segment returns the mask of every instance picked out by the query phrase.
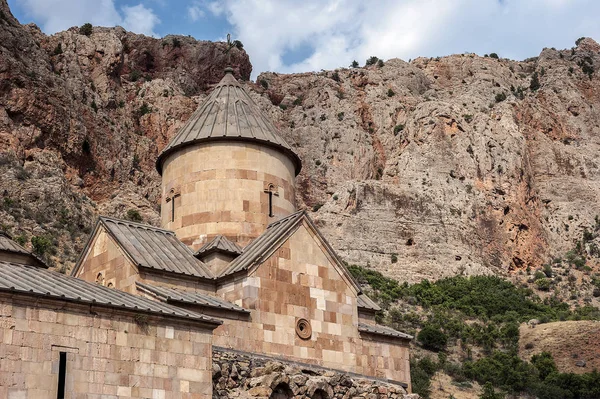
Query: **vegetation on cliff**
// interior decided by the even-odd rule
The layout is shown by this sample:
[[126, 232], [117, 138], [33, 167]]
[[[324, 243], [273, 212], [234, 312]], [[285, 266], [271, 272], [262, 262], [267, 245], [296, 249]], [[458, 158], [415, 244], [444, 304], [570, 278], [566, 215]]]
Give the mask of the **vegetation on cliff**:
[[[543, 398], [594, 398], [600, 396], [600, 374], [596, 372], [584, 374], [560, 373], [549, 353], [534, 355], [529, 362], [518, 357], [519, 324], [524, 322], [539, 323], [563, 320], [600, 320], [600, 310], [592, 306], [570, 308], [568, 304], [553, 297], [542, 299], [531, 289], [516, 286], [510, 282], [496, 276], [451, 277], [432, 282], [425, 280], [417, 284], [400, 283], [377, 272], [351, 264], [349, 270], [371, 297], [379, 303], [383, 310], [378, 316], [379, 321], [399, 330], [416, 334], [416, 340], [423, 348], [437, 353], [437, 362], [429, 356], [414, 357], [411, 361], [411, 374], [414, 391], [426, 398], [430, 395], [430, 378], [440, 370], [451, 376], [456, 384], [470, 385], [470, 381], [476, 381], [483, 385], [490, 382], [500, 393], [495, 393], [501, 397], [505, 394], [528, 394]], [[491, 394], [488, 387], [483, 396]]]

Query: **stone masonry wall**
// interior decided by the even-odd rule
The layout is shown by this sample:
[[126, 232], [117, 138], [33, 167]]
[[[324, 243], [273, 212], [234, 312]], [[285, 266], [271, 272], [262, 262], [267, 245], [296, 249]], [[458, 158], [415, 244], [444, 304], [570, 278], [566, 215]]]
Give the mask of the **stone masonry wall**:
[[[279, 249], [247, 276], [220, 287], [218, 295], [251, 311], [250, 321], [228, 320], [214, 331], [214, 345], [229, 348], [270, 355], [364, 375], [410, 383], [409, 346], [407, 341], [388, 339], [384, 337], [367, 337], [358, 331], [358, 316], [355, 291], [344, 279], [309, 226], [302, 224]], [[299, 319], [307, 319], [312, 329], [312, 334], [305, 340], [296, 334], [296, 324]]]
[[300, 363], [285, 362], [266, 357], [235, 351], [230, 351], [215, 347], [213, 351], [213, 399], [245, 398], [269, 399], [381, 399], [418, 398], [418, 395], [408, 395], [403, 386], [382, 380], [371, 379], [361, 376], [312, 366]]
[[172, 319], [137, 316], [131, 313], [106, 313], [101, 309], [64, 303], [0, 295], [0, 398], [17, 399], [45, 399], [57, 397], [59, 358], [60, 352], [67, 352], [66, 381], [66, 398], [118, 398], [210, 399], [212, 392], [211, 381], [212, 331], [194, 324], [181, 324]]
[[[168, 157], [163, 168], [161, 214], [162, 227], [176, 232], [177, 237], [187, 245], [196, 250], [203, 244], [217, 235], [223, 235], [233, 241], [245, 245], [248, 241], [264, 232], [268, 224], [278, 218], [268, 216], [268, 195], [265, 191], [271, 183], [274, 187], [273, 204], [273, 213], [278, 217], [285, 216], [295, 211], [295, 200], [294, 183], [295, 171], [291, 160], [280, 152], [270, 148], [254, 144], [229, 141], [198, 145], [185, 148]], [[172, 200], [175, 205], [174, 220], [172, 221]]]
[[138, 278], [138, 272], [131, 262], [125, 255], [103, 226], [100, 227], [94, 237], [78, 271], [76, 277], [89, 282], [101, 284], [101, 285], [118, 289], [132, 294], [136, 294], [136, 289], [135, 282]]

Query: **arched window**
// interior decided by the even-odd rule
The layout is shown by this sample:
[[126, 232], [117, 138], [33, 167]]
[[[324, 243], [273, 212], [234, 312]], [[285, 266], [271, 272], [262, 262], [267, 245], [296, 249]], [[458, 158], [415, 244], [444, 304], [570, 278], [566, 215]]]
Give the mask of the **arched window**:
[[98, 273], [97, 277], [96, 278], [95, 282], [100, 285], [104, 285], [104, 277], [102, 273]]
[[290, 399], [294, 396], [293, 393], [289, 387], [289, 385], [285, 383], [279, 383], [273, 390], [269, 398], [270, 399]]

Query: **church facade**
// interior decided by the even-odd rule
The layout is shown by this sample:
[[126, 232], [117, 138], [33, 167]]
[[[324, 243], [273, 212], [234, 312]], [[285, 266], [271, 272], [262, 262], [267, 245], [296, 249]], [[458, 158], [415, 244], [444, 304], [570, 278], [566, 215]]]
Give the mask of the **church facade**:
[[[167, 368], [170, 384], [160, 382], [165, 396], [146, 396], [130, 391], [123, 397], [164, 397], [168, 398], [218, 396], [204, 372], [211, 369], [213, 352], [235, 351], [250, 357], [261, 356], [278, 362], [346, 374], [395, 386], [410, 391], [409, 344], [412, 337], [376, 323], [374, 315], [380, 308], [364, 294], [306, 211], [296, 209], [294, 180], [301, 168], [300, 158], [279, 135], [276, 129], [234, 77], [231, 70], [226, 70], [225, 76], [158, 157], [157, 168], [162, 177], [161, 228], [101, 216], [71, 275], [60, 277], [106, 292], [162, 308], [164, 313], [152, 313], [152, 318], [176, 318], [195, 332], [169, 329], [157, 320], [147, 332], [163, 340], [166, 333], [184, 341], [173, 345], [178, 348], [193, 345], [184, 369], [198, 369], [198, 376], [188, 380], [187, 371], [179, 372], [174, 365]], [[112, 319], [108, 334], [123, 337], [123, 330], [142, 332], [137, 324], [125, 326]], [[297, 395], [286, 381], [255, 396], [280, 394]], [[167, 348], [157, 342], [148, 344], [146, 356], [160, 366], [162, 358], [156, 351]], [[121, 389], [127, 391], [127, 382], [119, 381]], [[213, 368], [212, 383], [217, 378]]]

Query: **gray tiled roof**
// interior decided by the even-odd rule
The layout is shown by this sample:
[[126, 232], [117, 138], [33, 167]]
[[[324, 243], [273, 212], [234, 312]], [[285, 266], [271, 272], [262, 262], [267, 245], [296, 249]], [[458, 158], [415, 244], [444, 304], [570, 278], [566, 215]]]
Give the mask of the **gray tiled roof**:
[[[194, 257], [192, 251], [184, 244], [177, 239], [174, 232], [134, 222], [106, 217], [99, 217], [99, 224], [105, 227], [110, 234], [138, 267], [142, 267], [197, 277], [210, 279], [214, 278], [208, 267], [202, 262]], [[71, 274], [75, 276], [82, 260], [81, 258]]]
[[206, 265], [194, 257], [192, 252], [187, 246], [177, 239], [174, 232], [142, 224], [112, 218], [102, 217], [100, 219], [114, 237], [133, 259], [138, 266], [198, 277], [207, 278], [213, 278], [212, 274]]
[[80, 279], [49, 270], [27, 265], [22, 265], [6, 262], [0, 262], [0, 291], [38, 296], [114, 308], [120, 308], [138, 312], [156, 314], [168, 317], [186, 318], [209, 323], [214, 325], [223, 324], [219, 320], [167, 304], [140, 297], [121, 291], [90, 283]]
[[20, 253], [21, 254], [28, 255], [31, 253], [23, 247], [12, 240], [10, 236], [3, 232], [0, 232], [0, 250], [10, 252]]
[[360, 287], [353, 278], [328, 242], [321, 234], [305, 210], [301, 210], [270, 224], [267, 228], [265, 232], [255, 239], [243, 249], [242, 254], [232, 261], [220, 274], [218, 278], [222, 277], [246, 270], [265, 261], [294, 233], [304, 220], [312, 229], [323, 245], [323, 249], [332, 257], [341, 270], [348, 283], [352, 286], [360, 293]]
[[376, 303], [367, 296], [363, 294], [357, 296], [357, 305], [359, 308], [371, 310], [376, 311], [380, 311], [381, 309]]
[[159, 155], [156, 164], [158, 172], [162, 175], [162, 165], [168, 155], [185, 146], [196, 143], [227, 139], [228, 140], [249, 141], [258, 142], [278, 149], [289, 156], [295, 165], [296, 175], [300, 172], [301, 162], [298, 156], [279, 134], [275, 127], [254, 102], [231, 73], [227, 73], [202, 104], [192, 115]]
[[219, 251], [228, 253], [234, 255], [240, 255], [243, 250], [238, 244], [231, 241], [222, 235], [218, 235], [212, 240], [203, 245], [198, 251], [194, 254], [196, 257], [205, 255], [215, 251]]
[[137, 282], [136, 283], [137, 287], [143, 291], [148, 293], [163, 301], [171, 303], [174, 302], [184, 303], [234, 311], [238, 312], [249, 313], [249, 311], [237, 305], [231, 303], [219, 298], [206, 294], [158, 286]]
[[370, 325], [359, 322], [358, 329], [361, 332], [385, 336], [410, 340], [413, 339], [413, 336], [400, 332], [389, 327], [378, 325]]
[[260, 263], [268, 258], [276, 248], [278, 244], [283, 242], [289, 235], [295, 231], [305, 213], [304, 211], [298, 211], [269, 225], [264, 233], [262, 234], [245, 247], [241, 255], [235, 259], [220, 273], [220, 277], [228, 275], [244, 270], [246, 270], [255, 265]]
[[22, 255], [28, 256], [36, 266], [45, 268], [49, 268], [41, 259], [14, 241], [12, 239], [8, 234], [4, 232], [0, 232], [0, 251], [15, 253]]

